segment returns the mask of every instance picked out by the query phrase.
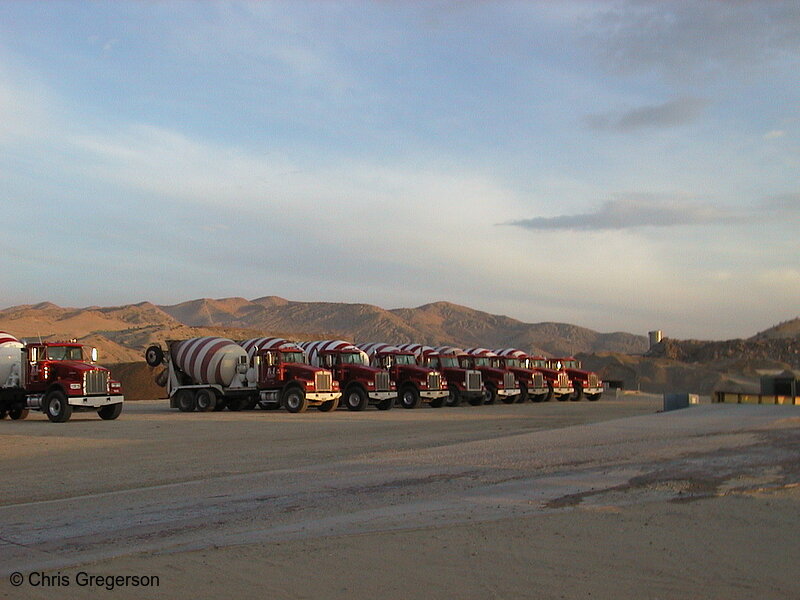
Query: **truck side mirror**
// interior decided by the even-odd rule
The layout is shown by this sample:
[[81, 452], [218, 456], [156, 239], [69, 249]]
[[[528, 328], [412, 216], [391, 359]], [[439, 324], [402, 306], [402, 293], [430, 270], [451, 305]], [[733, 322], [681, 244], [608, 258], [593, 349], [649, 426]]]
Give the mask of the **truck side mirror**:
[[97, 362], [98, 358], [98, 351], [96, 347], [92, 347], [90, 353], [92, 362]]

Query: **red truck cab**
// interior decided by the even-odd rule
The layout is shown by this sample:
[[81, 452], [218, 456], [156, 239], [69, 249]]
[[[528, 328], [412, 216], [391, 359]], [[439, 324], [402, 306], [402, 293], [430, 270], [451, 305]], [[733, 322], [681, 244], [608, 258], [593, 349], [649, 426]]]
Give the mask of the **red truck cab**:
[[299, 342], [300, 347], [306, 351], [310, 364], [331, 370], [334, 378], [339, 384], [345, 405], [350, 410], [362, 411], [370, 404], [375, 404], [379, 410], [391, 410], [397, 395], [396, 388], [387, 370], [370, 366], [367, 354], [348, 342], [336, 340], [312, 342]]
[[50, 342], [28, 343], [23, 350], [23, 362], [21, 387], [27, 397], [27, 407], [42, 410], [52, 422], [67, 422], [74, 411], [97, 411], [100, 417], [107, 420], [116, 419], [121, 413], [124, 399], [120, 382], [111, 379], [109, 370], [96, 364], [97, 353], [95, 348], [90, 349], [76, 342]]
[[439, 352], [434, 348], [417, 344], [405, 344], [398, 347], [413, 352], [417, 359], [418, 364], [440, 371], [447, 380], [448, 388], [448, 397], [445, 403], [449, 406], [458, 406], [463, 400], [467, 400], [471, 405], [478, 405], [483, 403], [484, 390], [482, 376], [479, 371], [462, 367], [459, 363], [458, 352], [463, 352], [456, 349], [446, 352]]
[[511, 371], [519, 383], [520, 391], [518, 402], [526, 402], [529, 398], [534, 402], [541, 402], [547, 399], [549, 392], [549, 387], [542, 373], [529, 367], [529, 356], [520, 350], [512, 348], [494, 350], [497, 357], [492, 360], [497, 366]]
[[449, 395], [446, 378], [438, 370], [425, 366], [419, 365], [413, 352], [383, 343], [364, 343], [356, 346], [368, 354], [371, 366], [387, 370], [398, 392], [398, 399], [401, 406], [409, 409], [418, 407], [423, 402], [428, 403], [435, 408], [441, 407]]
[[552, 358], [548, 361], [550, 368], [557, 368], [565, 370], [574, 388], [574, 393], [570, 399], [577, 401], [584, 396], [591, 401], [596, 401], [601, 397], [603, 390], [603, 384], [597, 373], [581, 369], [581, 362], [573, 357], [563, 357], [559, 358]]

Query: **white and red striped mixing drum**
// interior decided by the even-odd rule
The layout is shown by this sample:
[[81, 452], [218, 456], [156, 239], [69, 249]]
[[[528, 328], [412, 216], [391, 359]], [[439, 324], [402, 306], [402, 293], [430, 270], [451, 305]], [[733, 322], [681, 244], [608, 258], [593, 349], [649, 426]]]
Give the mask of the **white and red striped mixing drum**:
[[243, 347], [229, 339], [218, 337], [201, 337], [173, 343], [170, 349], [172, 359], [177, 367], [192, 378], [197, 384], [216, 384], [224, 386], [229, 386], [237, 371], [237, 366], [244, 357], [246, 361], [247, 354]]

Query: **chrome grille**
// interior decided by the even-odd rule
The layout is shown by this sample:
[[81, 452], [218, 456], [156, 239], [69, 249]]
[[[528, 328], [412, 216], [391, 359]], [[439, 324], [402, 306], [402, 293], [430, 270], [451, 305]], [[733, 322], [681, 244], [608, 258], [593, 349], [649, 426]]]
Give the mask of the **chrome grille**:
[[84, 393], [87, 395], [108, 394], [108, 372], [100, 370], [92, 370], [84, 373]]
[[332, 387], [332, 376], [330, 372], [326, 371], [320, 371], [315, 373], [315, 386], [316, 390], [322, 392], [326, 392], [331, 391]]
[[557, 379], [558, 387], [569, 387], [569, 380], [567, 374], [561, 371], [558, 375], [558, 381]]
[[482, 378], [480, 372], [472, 371], [468, 371], [467, 374], [466, 386], [468, 391], [480, 391], [482, 388]]
[[390, 383], [389, 372], [383, 371], [375, 374], [375, 387], [376, 391], [390, 391]]
[[504, 389], [513, 389], [517, 387], [515, 379], [513, 373], [507, 372], [504, 374], [503, 381]]
[[429, 373], [427, 378], [428, 390], [437, 390], [441, 389], [441, 377], [439, 373]]
[[598, 377], [596, 373], [590, 373], [588, 377], [588, 387], [598, 387]]
[[540, 388], [544, 388], [544, 378], [542, 374], [538, 372], [535, 372], [532, 377], [532, 387]]

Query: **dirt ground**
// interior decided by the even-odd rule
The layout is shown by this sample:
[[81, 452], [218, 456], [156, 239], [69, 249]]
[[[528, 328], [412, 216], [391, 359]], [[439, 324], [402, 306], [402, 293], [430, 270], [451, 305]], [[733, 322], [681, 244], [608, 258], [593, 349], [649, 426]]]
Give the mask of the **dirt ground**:
[[129, 402], [118, 421], [105, 422], [90, 414], [78, 414], [67, 424], [52, 424], [33, 412], [27, 421], [0, 421], [0, 598], [197, 598], [240, 597], [293, 598], [800, 598], [797, 576], [800, 490], [800, 406], [706, 405], [660, 414], [661, 396], [626, 395], [593, 403], [557, 403], [407, 410], [292, 414], [280, 411], [177, 413], [163, 401]]

